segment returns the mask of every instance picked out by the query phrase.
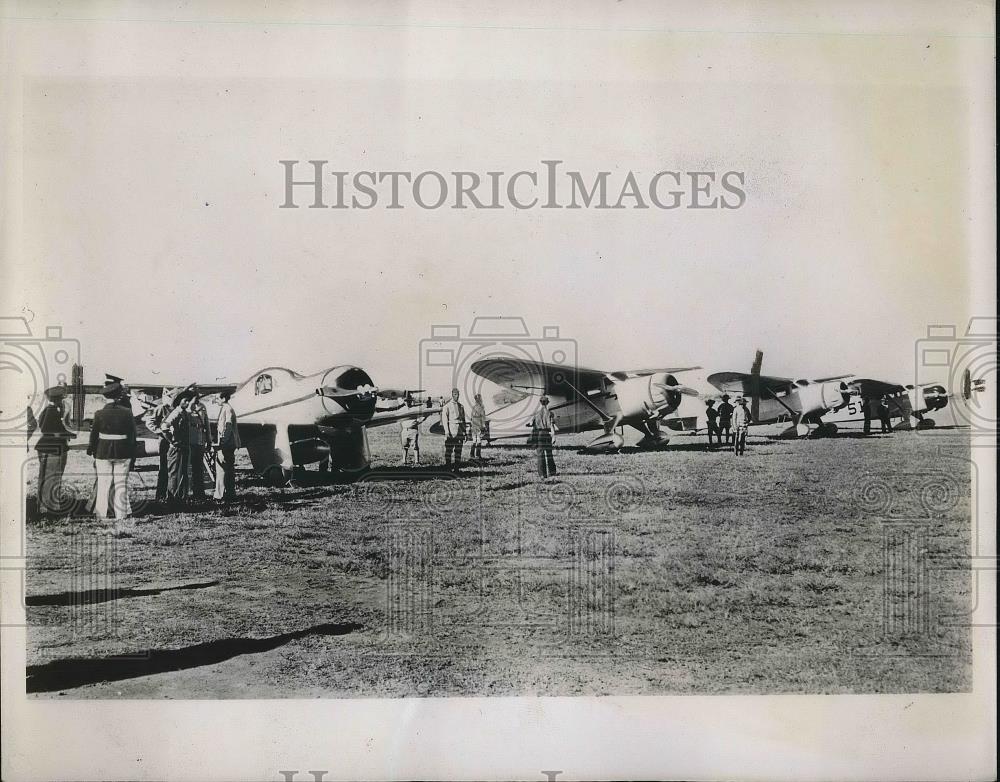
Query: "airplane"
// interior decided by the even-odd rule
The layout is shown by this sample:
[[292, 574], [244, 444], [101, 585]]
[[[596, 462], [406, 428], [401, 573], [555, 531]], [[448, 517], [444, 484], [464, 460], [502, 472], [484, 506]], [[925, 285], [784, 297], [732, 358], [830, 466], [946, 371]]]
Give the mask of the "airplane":
[[[934, 421], [927, 414], [944, 408], [955, 395], [948, 394], [944, 386], [935, 384], [922, 386], [904, 385], [850, 374], [814, 379], [797, 379], [761, 375], [763, 351], [757, 350], [750, 373], [732, 372], [719, 372], [708, 375], [704, 380], [711, 388], [698, 397], [700, 406], [687, 399], [663, 424], [674, 430], [706, 430], [707, 424], [704, 413], [704, 402], [711, 398], [717, 399], [723, 394], [746, 397], [750, 402], [752, 422], [756, 426], [787, 422], [791, 425], [781, 433], [781, 437], [828, 436], [836, 434], [840, 426], [863, 421], [866, 407], [870, 410], [871, 401], [885, 398], [892, 418], [902, 419], [897, 428], [908, 428], [910, 417], [916, 419], [918, 428], [933, 427]], [[963, 394], [967, 400], [973, 391], [981, 389], [982, 381], [972, 381], [966, 372]]]
[[845, 375], [812, 379], [799, 379], [762, 375], [763, 352], [757, 349], [750, 373], [732, 372], [717, 372], [708, 376], [706, 381], [721, 393], [744, 397], [750, 401], [751, 419], [756, 425], [789, 422], [791, 426], [781, 434], [787, 437], [800, 437], [809, 434], [827, 435], [837, 433], [836, 425], [823, 422], [823, 415], [846, 406], [852, 395], [851, 387], [844, 381], [851, 375]]
[[[669, 439], [659, 426], [660, 419], [677, 409], [683, 396], [697, 393], [674, 376], [700, 367], [654, 368], [619, 371], [607, 371], [543, 362], [493, 357], [473, 361], [469, 368], [476, 377], [501, 387], [501, 391], [493, 397], [502, 406], [487, 416], [517, 421], [509, 436], [523, 436], [524, 424], [536, 410], [540, 396], [544, 395], [550, 398], [549, 409], [559, 432], [578, 432], [602, 430], [602, 434], [581, 449], [586, 453], [618, 452], [625, 443], [620, 431], [625, 424], [631, 426], [644, 435], [637, 445], [644, 449], [654, 449], [667, 445]], [[495, 428], [491, 423], [491, 439], [497, 439]], [[510, 415], [511, 407], [516, 408], [514, 415]]]
[[[440, 407], [408, 407], [405, 402], [390, 410], [376, 410], [379, 398], [404, 398], [407, 391], [377, 388], [368, 374], [358, 366], [338, 365], [308, 376], [284, 367], [270, 367], [259, 370], [240, 384], [192, 384], [203, 397], [228, 392], [237, 418], [241, 447], [247, 449], [254, 470], [274, 486], [285, 486], [300, 468], [313, 463], [328, 464], [346, 475], [358, 474], [368, 468], [371, 461], [366, 428], [389, 424], [405, 418], [424, 417], [440, 412]], [[136, 458], [159, 455], [160, 439], [149, 430], [144, 419], [154, 405], [151, 400], [160, 398], [164, 384], [126, 384], [128, 389], [143, 396], [137, 399], [133, 393], [132, 405], [139, 429], [141, 450]], [[102, 386], [81, 385], [67, 387], [68, 394], [100, 394]], [[78, 443], [70, 447], [87, 447]]]
[[871, 403], [884, 398], [889, 409], [891, 418], [899, 420], [893, 430], [903, 430], [912, 428], [927, 429], [935, 427], [938, 423], [929, 415], [944, 410], [951, 404], [968, 403], [974, 394], [985, 390], [985, 380], [972, 379], [970, 370], [966, 369], [962, 378], [962, 388], [957, 392], [949, 393], [944, 385], [934, 383], [914, 385], [910, 384], [897, 384], [866, 378], [851, 378], [849, 383], [855, 395], [848, 405], [835, 413], [831, 421], [842, 427], [853, 427], [864, 423], [867, 416], [870, 420]]

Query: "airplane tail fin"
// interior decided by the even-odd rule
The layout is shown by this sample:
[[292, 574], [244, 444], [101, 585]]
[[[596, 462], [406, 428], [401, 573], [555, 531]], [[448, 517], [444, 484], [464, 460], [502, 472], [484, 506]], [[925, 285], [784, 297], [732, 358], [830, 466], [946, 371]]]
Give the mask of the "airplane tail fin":
[[763, 352], [757, 348], [751, 370], [752, 381], [751, 394], [751, 415], [754, 421], [759, 420], [759, 405], [761, 389], [759, 380], [763, 361]]

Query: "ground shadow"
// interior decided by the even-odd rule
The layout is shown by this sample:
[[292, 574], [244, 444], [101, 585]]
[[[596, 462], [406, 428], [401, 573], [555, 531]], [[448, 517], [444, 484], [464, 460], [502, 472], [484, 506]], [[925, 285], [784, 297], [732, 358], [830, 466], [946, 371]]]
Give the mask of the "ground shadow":
[[153, 650], [135, 655], [98, 658], [69, 658], [26, 667], [26, 692], [31, 693], [64, 690], [101, 682], [116, 681], [216, 664], [241, 655], [267, 652], [295, 640], [314, 635], [327, 636], [346, 635], [363, 627], [358, 623], [328, 623], [301, 630], [261, 639], [236, 638], [222, 639], [171, 650]]
[[25, 606], [77, 606], [108, 602], [118, 599], [158, 595], [164, 592], [175, 591], [201, 589], [217, 586], [219, 581], [186, 584], [170, 587], [138, 589], [98, 589], [79, 591], [70, 591], [58, 593], [26, 596], [25, 601]]

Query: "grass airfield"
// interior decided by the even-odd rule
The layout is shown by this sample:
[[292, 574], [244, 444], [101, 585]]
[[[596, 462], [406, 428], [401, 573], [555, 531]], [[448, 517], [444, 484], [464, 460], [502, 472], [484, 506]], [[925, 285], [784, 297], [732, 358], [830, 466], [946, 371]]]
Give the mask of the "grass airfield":
[[[559, 480], [543, 484], [534, 475], [534, 451], [512, 443], [486, 449], [487, 462], [454, 478], [441, 471], [443, 438], [422, 435], [424, 467], [400, 468], [395, 427], [371, 431], [372, 472], [356, 484], [337, 484], [312, 471], [297, 488], [269, 489], [240, 461], [239, 502], [225, 510], [210, 506], [167, 514], [153, 502], [155, 465], [142, 465], [131, 477], [136, 516], [121, 523], [84, 518], [40, 519], [32, 512], [36, 479], [29, 468], [27, 539], [28, 693], [55, 698], [206, 698], [953, 692], [971, 687], [971, 639], [962, 617], [971, 609], [969, 434], [959, 430], [792, 441], [751, 437], [747, 457], [707, 447], [703, 437], [676, 436], [667, 450], [590, 457], [575, 452], [591, 435], [559, 436], [556, 452]], [[85, 496], [93, 483], [89, 458], [74, 451], [67, 469], [67, 485]]]

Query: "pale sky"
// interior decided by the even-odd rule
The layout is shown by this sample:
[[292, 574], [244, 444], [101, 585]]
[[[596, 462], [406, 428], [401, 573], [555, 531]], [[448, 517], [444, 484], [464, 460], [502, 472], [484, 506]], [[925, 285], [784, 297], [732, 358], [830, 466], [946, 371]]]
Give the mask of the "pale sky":
[[[882, 18], [877, 6], [832, 20], [812, 5], [811, 34], [785, 34], [775, 14], [745, 20], [713, 10], [695, 21], [664, 5], [594, 4], [592, 16], [545, 14], [525, 2], [489, 23], [454, 6], [429, 20], [378, 4], [317, 19], [264, 13], [253, 23], [237, 23], [225, 3], [196, 21], [156, 21], [153, 7], [133, 6], [126, 22], [94, 5], [63, 21], [11, 21], [6, 25], [4, 242], [2, 314], [31, 316], [36, 330], [55, 324], [80, 343], [89, 382], [108, 370], [135, 381], [239, 380], [273, 363], [308, 373], [339, 363], [359, 363], [384, 386], [416, 383], [420, 339], [437, 323], [469, 324], [476, 315], [522, 315], [534, 331], [553, 324], [577, 343], [580, 363], [605, 369], [691, 364], [747, 371], [756, 347], [765, 350], [765, 372], [804, 377], [852, 372], [895, 380], [913, 377], [914, 344], [932, 323], [965, 324], [971, 314], [991, 314], [993, 281], [993, 46], [988, 9], [958, 4], [936, 19], [933, 4], [912, 4], [911, 19]], [[339, 170], [536, 170], [550, 157], [591, 177], [598, 171], [743, 170], [747, 201], [740, 210], [614, 211], [284, 210], [281, 159], [326, 159]], [[44, 5], [25, 6], [15, 16], [44, 16]]]

